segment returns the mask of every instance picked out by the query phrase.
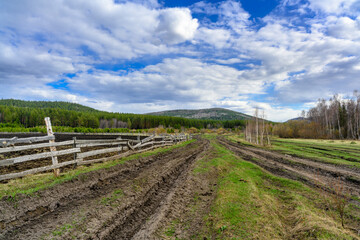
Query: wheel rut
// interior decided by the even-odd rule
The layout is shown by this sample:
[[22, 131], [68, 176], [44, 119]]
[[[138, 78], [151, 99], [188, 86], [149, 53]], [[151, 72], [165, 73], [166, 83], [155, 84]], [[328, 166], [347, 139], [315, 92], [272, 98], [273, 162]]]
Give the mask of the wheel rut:
[[219, 143], [223, 145], [231, 151], [249, 161], [253, 162], [276, 175], [295, 180], [299, 180], [311, 186], [316, 187], [327, 188], [328, 191], [332, 191], [329, 183], [337, 182], [347, 187], [353, 195], [360, 196], [360, 174], [358, 169], [351, 169], [344, 166], [336, 166], [328, 164], [323, 164], [318, 162], [273, 152], [253, 147], [250, 147], [234, 143], [224, 138], [218, 138]]
[[[165, 166], [164, 173], [160, 175], [154, 180], [152, 185], [146, 193], [144, 197], [135, 201], [134, 205], [128, 209], [129, 215], [121, 221], [117, 221], [106, 228], [106, 230], [101, 232], [99, 236], [102, 239], [148, 239], [149, 236], [152, 230], [156, 228], [156, 221], [154, 221], [156, 213], [164, 210], [166, 202], [166, 197], [171, 198], [172, 192], [171, 190], [175, 188], [178, 182], [182, 180], [187, 172], [190, 164], [196, 160], [200, 153], [205, 151], [205, 146], [202, 146], [201, 152], [197, 152], [177, 162], [176, 165], [169, 166]], [[151, 222], [152, 220], [154, 224], [147, 224], [147, 222]]]
[[[204, 151], [209, 144], [206, 140], [199, 140], [184, 147], [174, 149], [166, 153], [150, 157], [135, 159], [108, 169], [104, 169], [92, 172], [79, 176], [76, 180], [42, 191], [35, 196], [20, 196], [15, 208], [7, 199], [0, 200], [0, 207], [4, 214], [0, 218], [0, 226], [1, 230], [0, 239], [70, 239], [74, 238], [79, 239], [130, 239], [142, 226], [146, 221], [159, 207], [163, 199], [167, 196], [179, 177], [186, 172], [188, 165], [197, 158], [200, 153]], [[62, 233], [59, 237], [55, 236], [58, 227], [73, 221], [77, 222], [75, 227]], [[120, 189], [123, 195], [120, 199], [113, 199], [113, 192]], [[111, 204], [102, 203], [104, 199], [114, 200], [115, 207]]]

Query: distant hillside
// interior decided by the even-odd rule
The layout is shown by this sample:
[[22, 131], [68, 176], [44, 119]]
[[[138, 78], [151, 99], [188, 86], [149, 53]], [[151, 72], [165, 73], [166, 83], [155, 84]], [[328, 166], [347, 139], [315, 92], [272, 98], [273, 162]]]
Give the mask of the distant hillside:
[[251, 116], [238, 112], [222, 108], [210, 108], [210, 109], [188, 110], [182, 109], [184, 110], [175, 110], [163, 111], [159, 112], [147, 113], [148, 115], [163, 116], [167, 116], [180, 117], [192, 119], [213, 120], [219, 120], [223, 121], [230, 120], [244, 120], [251, 119]]
[[296, 118], [290, 119], [287, 121], [285, 122], [294, 121], [307, 120], [309, 119], [302, 117], [298, 117]]
[[[28, 101], [10, 99], [0, 100], [0, 101], [0, 125], [25, 127], [26, 128], [32, 128], [44, 125], [44, 117], [50, 117], [53, 126], [60, 126], [76, 128], [109, 129], [121, 128], [136, 129], [145, 129], [154, 128], [159, 126], [163, 126], [168, 128], [181, 129], [181, 127], [189, 128], [194, 127], [199, 129], [204, 128], [216, 128], [220, 127], [229, 128], [242, 127], [245, 125], [245, 121], [238, 118], [231, 118], [237, 120], [225, 121], [215, 120], [218, 119], [226, 119], [226, 114], [222, 113], [223, 110], [227, 111], [227, 115], [234, 114], [241, 114], [235, 112], [223, 109], [218, 110], [217, 115], [211, 114], [204, 114], [209, 117], [201, 119], [194, 119], [171, 116], [161, 116], [126, 113], [118, 113], [101, 111], [75, 103], [62, 102]], [[85, 129], [78, 129], [75, 131], [88, 131]]]
[[60, 101], [28, 101], [12, 99], [1, 99], [0, 101], [0, 105], [10, 106], [17, 107], [39, 108], [52, 108], [82, 112], [98, 112], [98, 110], [85, 106], [75, 103], [66, 102]]

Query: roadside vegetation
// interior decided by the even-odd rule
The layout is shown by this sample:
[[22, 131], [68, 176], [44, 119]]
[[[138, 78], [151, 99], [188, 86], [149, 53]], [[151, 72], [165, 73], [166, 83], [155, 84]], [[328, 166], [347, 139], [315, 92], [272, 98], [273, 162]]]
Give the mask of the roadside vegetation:
[[329, 140], [307, 139], [288, 139], [272, 137], [271, 146], [261, 146], [254, 144], [252, 144], [244, 140], [244, 137], [240, 135], [230, 135], [226, 138], [235, 142], [256, 147], [261, 147], [265, 149], [277, 151], [282, 153], [299, 157], [308, 158], [317, 161], [329, 163], [334, 164], [339, 164], [351, 166], [360, 168], [360, 141], [352, 140]]
[[360, 140], [360, 95], [358, 91], [354, 91], [353, 98], [341, 99], [340, 95], [335, 95], [327, 101], [327, 100], [320, 98], [316, 106], [308, 110], [307, 114], [303, 111], [302, 116], [296, 120], [286, 122], [282, 124], [278, 124], [274, 126], [273, 133], [281, 137], [288, 138], [302, 138], [335, 139], [356, 139]]
[[[268, 173], [259, 167], [236, 156], [224, 147], [220, 145], [213, 138], [212, 143], [216, 155], [211, 160], [200, 162], [194, 171], [203, 172], [216, 168], [219, 173], [217, 195], [210, 212], [205, 218], [206, 224], [201, 233], [193, 238], [198, 239], [312, 239], [359, 239], [355, 232], [341, 226], [341, 220], [335, 205], [329, 202], [330, 196], [317, 189], [312, 189], [299, 182], [278, 177]], [[345, 225], [351, 224], [351, 219], [347, 219]]]

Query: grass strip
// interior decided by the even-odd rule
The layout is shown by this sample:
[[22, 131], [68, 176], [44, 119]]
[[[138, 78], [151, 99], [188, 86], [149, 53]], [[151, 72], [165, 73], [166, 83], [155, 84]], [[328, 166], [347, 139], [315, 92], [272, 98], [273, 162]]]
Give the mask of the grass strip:
[[210, 214], [206, 217], [207, 227], [194, 239], [300, 239], [359, 239], [354, 232], [342, 228], [336, 212], [332, 208], [326, 209], [327, 197], [299, 182], [274, 176], [255, 165], [241, 159], [225, 148], [212, 140], [213, 146], [218, 154], [215, 158], [198, 164], [194, 171], [203, 172], [215, 167], [219, 173], [217, 196]]

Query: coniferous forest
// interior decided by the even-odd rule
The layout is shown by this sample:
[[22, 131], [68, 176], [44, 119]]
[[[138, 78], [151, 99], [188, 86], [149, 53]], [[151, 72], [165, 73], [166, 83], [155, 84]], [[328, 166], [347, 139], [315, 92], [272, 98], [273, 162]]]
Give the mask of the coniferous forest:
[[13, 128], [17, 126], [28, 128], [33, 128], [44, 125], [44, 117], [50, 117], [53, 125], [58, 126], [77, 128], [78, 131], [83, 131], [79, 128], [102, 129], [143, 129], [154, 128], [160, 126], [178, 129], [182, 127], [188, 128], [193, 127], [200, 129], [205, 128], [217, 128], [221, 127], [228, 128], [242, 127], [246, 124], [244, 120], [219, 121], [211, 120], [203, 120], [164, 116], [157, 116], [126, 113], [114, 113], [101, 111], [88, 107], [77, 104], [65, 102], [27, 101], [8, 99], [0, 100], [0, 123], [4, 127], [11, 125]]

